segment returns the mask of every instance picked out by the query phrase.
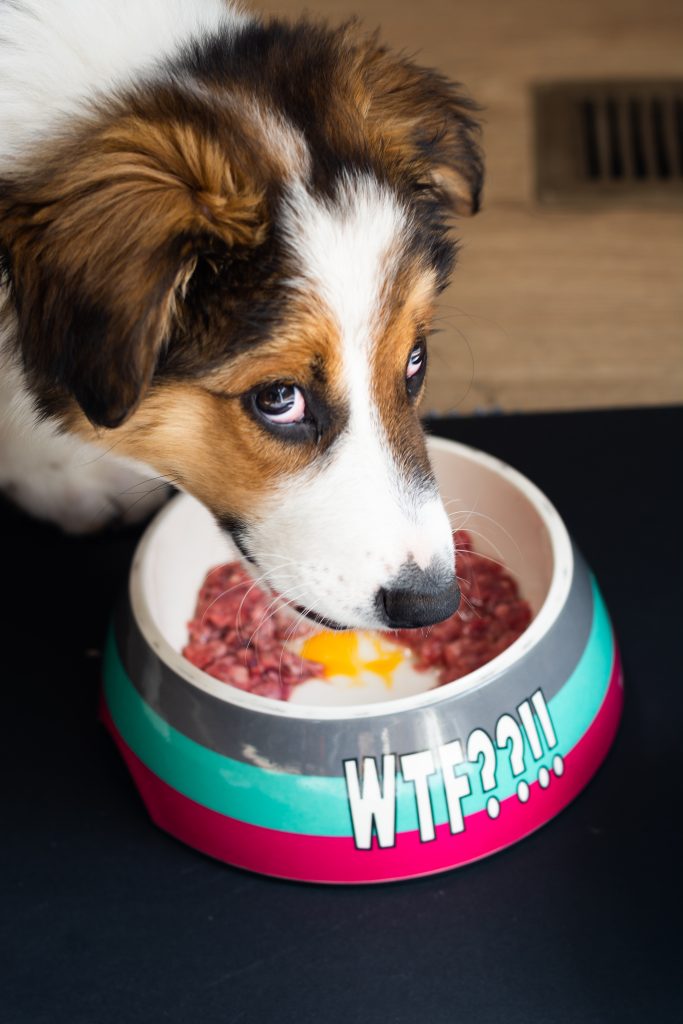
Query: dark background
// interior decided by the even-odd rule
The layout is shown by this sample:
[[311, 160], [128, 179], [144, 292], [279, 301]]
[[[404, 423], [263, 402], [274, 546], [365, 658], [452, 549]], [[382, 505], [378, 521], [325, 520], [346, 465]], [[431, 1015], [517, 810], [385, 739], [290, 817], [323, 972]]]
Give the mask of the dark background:
[[529, 475], [551, 498], [599, 579], [623, 651], [627, 708], [614, 748], [593, 782], [560, 817], [518, 845], [476, 865], [419, 881], [372, 887], [326, 888], [268, 880], [218, 864], [178, 843], [152, 826], [113, 744], [96, 718], [101, 646], [110, 609], [125, 577], [139, 530], [71, 540], [3, 505], [0, 509], [5, 594], [3, 695], [2, 916], [0, 926], [1, 1024], [134, 1024], [140, 1022], [383, 1024], [519, 1024], [665, 1022], [683, 1020], [682, 812], [683, 716], [681, 489], [683, 409], [664, 409], [446, 419], [431, 423], [432, 431], [489, 450]]

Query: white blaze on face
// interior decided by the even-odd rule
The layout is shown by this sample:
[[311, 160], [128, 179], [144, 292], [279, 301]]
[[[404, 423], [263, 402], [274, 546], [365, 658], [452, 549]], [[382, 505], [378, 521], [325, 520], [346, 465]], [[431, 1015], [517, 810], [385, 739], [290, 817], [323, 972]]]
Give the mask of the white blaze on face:
[[302, 473], [288, 479], [262, 511], [263, 519], [248, 528], [247, 543], [272, 586], [295, 603], [348, 626], [382, 626], [375, 604], [378, 589], [388, 586], [406, 562], [415, 561], [422, 569], [433, 563], [453, 567], [453, 553], [450, 524], [433, 482], [408, 477], [399, 471], [400, 454], [392, 451], [372, 396], [370, 372], [372, 342], [381, 327], [381, 296], [400, 255], [409, 226], [408, 215], [393, 194], [369, 177], [343, 180], [334, 202], [314, 198], [301, 184], [291, 188], [285, 224], [301, 273], [291, 286], [319, 296], [338, 325], [342, 349], [342, 385], [349, 407], [348, 425], [327, 454]]

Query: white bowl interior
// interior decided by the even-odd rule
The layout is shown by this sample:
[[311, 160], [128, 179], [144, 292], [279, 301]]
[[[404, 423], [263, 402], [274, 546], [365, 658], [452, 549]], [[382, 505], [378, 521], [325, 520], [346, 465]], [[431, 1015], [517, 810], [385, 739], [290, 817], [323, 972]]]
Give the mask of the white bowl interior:
[[[533, 484], [506, 464], [470, 448], [438, 439], [429, 439], [430, 455], [439, 486], [455, 529], [471, 530], [476, 551], [502, 561], [516, 577], [522, 594], [529, 602], [535, 619], [525, 634], [525, 650], [548, 629], [559, 613], [568, 592], [572, 573], [571, 547], [565, 528], [553, 506]], [[275, 705], [279, 703], [250, 695], [212, 679], [182, 658], [179, 653], [187, 639], [187, 622], [192, 616], [199, 588], [209, 568], [236, 557], [235, 548], [204, 507], [186, 495], [173, 501], [150, 526], [138, 549], [131, 578], [131, 597], [136, 616], [146, 637], [177, 670], [192, 682], [235, 702]], [[492, 662], [448, 687], [479, 682], [492, 665], [499, 671], [501, 663], [512, 661], [521, 638]]]
[[180, 651], [188, 640], [187, 625], [193, 614], [199, 590], [208, 571], [215, 566], [238, 557], [235, 547], [224, 532], [219, 529], [213, 517], [204, 506], [191, 497], [185, 497], [169, 507], [166, 521], [149, 546], [141, 580], [147, 602], [158, 630], [176, 651]]

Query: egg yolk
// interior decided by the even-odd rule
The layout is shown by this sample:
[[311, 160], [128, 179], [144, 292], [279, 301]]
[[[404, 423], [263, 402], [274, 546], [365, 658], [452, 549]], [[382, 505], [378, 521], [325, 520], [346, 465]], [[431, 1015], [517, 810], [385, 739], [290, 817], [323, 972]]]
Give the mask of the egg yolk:
[[392, 686], [392, 673], [403, 660], [403, 652], [393, 645], [384, 644], [379, 638], [368, 633], [361, 634], [370, 644], [362, 644], [368, 651], [371, 647], [374, 657], [362, 657], [359, 633], [353, 631], [341, 632], [323, 631], [306, 639], [301, 648], [301, 654], [304, 658], [318, 662], [324, 666], [326, 679], [340, 674], [356, 681], [363, 671], [371, 672], [381, 677], [387, 686]]

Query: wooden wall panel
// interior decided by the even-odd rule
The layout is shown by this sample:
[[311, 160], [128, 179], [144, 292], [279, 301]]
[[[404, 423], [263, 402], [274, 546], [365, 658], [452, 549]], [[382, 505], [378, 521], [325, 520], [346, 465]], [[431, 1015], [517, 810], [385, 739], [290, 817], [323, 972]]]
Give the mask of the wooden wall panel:
[[[549, 78], [683, 76], [683, 5], [677, 0], [387, 0], [315, 0], [308, 9], [336, 21], [357, 12], [371, 28], [381, 24], [385, 39], [467, 84], [473, 96], [486, 106], [484, 143], [489, 170], [482, 214], [457, 226], [464, 245], [453, 285], [442, 299], [440, 333], [433, 338], [433, 367], [426, 408], [437, 411], [485, 409], [527, 410], [683, 402], [683, 213], [634, 207], [613, 210], [557, 211], [538, 206], [534, 200], [530, 83]], [[259, 9], [292, 16], [304, 9], [294, 0], [267, 0]]]

